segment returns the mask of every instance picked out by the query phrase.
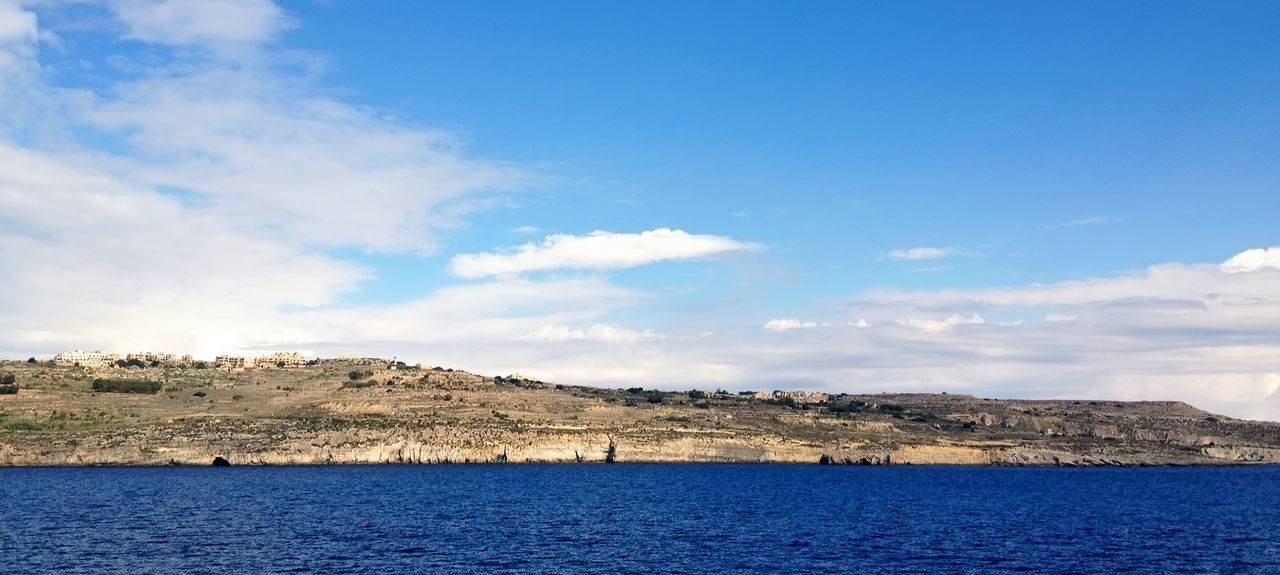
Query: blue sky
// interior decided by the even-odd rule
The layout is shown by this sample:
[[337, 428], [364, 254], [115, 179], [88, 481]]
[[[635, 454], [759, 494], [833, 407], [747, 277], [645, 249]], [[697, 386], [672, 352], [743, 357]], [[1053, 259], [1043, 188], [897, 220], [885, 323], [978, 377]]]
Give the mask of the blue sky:
[[[329, 54], [327, 84], [358, 102], [461, 133], [474, 153], [533, 166], [549, 181], [512, 199], [512, 207], [488, 211], [446, 240], [453, 250], [483, 250], [502, 243], [493, 233], [525, 225], [562, 233], [671, 227], [752, 239], [772, 248], [761, 264], [786, 268], [803, 280], [776, 295], [781, 304], [798, 290], [806, 297], [832, 297], [870, 286], [935, 287], [1053, 281], [1122, 272], [1165, 261], [1215, 261], [1274, 240], [1273, 222], [1280, 209], [1280, 166], [1274, 161], [1280, 122], [1280, 45], [1272, 32], [1280, 14], [1273, 4], [1171, 4], [885, 3], [648, 3], [626, 6], [579, 3], [412, 3], [368, 9], [363, 3], [297, 4], [300, 27], [286, 37], [289, 44]], [[947, 270], [876, 259], [892, 249], [953, 245], [974, 256], [947, 259]]]
[[19, 278], [0, 290], [0, 353], [45, 356], [69, 347], [251, 353], [276, 350], [393, 355], [487, 373], [519, 372], [570, 383], [688, 387], [804, 387], [837, 391], [946, 391], [1027, 397], [1174, 398], [1240, 415], [1280, 419], [1279, 321], [1280, 111], [1280, 8], [1274, 3], [778, 2], [399, 2], [228, 0], [0, 0], [0, 219], [0, 258]]

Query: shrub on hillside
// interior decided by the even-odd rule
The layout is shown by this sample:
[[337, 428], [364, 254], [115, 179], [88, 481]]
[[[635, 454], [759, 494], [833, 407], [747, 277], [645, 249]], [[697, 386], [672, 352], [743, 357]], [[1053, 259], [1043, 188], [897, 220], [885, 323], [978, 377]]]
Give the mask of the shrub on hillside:
[[866, 406], [865, 402], [855, 400], [851, 400], [843, 403], [829, 403], [827, 406], [827, 410], [831, 413], [857, 413], [862, 411]]
[[162, 386], [161, 382], [135, 379], [100, 379], [93, 380], [92, 387], [94, 392], [123, 393], [152, 394], [157, 393], [161, 390]]
[[18, 394], [18, 386], [16, 383], [16, 376], [11, 373], [0, 374], [0, 395], [13, 394]]
[[646, 402], [653, 404], [658, 404], [663, 403], [663, 400], [675, 393], [671, 392], [664, 392], [656, 390], [650, 390], [646, 392]]

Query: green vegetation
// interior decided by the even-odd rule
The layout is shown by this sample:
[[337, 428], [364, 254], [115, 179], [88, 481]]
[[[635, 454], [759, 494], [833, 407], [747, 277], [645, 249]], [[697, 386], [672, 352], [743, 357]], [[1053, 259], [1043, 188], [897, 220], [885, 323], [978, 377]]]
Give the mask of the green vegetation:
[[0, 374], [0, 395], [10, 395], [18, 393], [18, 386], [16, 382], [16, 376], [11, 373]]
[[31, 414], [36, 417], [20, 418], [10, 418], [8, 413], [0, 412], [0, 431], [34, 431], [80, 429], [96, 427], [120, 420], [119, 414], [113, 414], [101, 409], [90, 408], [79, 413], [71, 411], [50, 411], [46, 417], [41, 417], [37, 414]]
[[15, 420], [0, 419], [0, 429], [8, 431], [37, 431], [45, 429], [45, 426], [39, 422], [25, 419], [13, 419]]
[[[627, 393], [632, 395], [643, 396], [648, 403], [655, 404], [661, 404], [666, 398], [678, 394], [675, 392], [665, 392], [657, 390], [646, 390], [640, 387], [633, 387], [626, 390]], [[634, 405], [631, 402], [627, 405]]]
[[861, 412], [867, 405], [864, 401], [850, 400], [842, 403], [829, 403], [827, 406], [827, 412], [835, 414], [853, 414]]
[[[374, 386], [378, 383], [373, 380], [353, 379], [349, 381], [343, 382], [341, 387], [345, 389], [365, 388]], [[351, 373], [357, 373], [356, 371]]]
[[154, 394], [160, 391], [162, 387], [161, 382], [157, 381], [118, 378], [116, 379], [104, 379], [100, 378], [94, 380], [92, 384], [92, 389], [96, 392], [119, 393]]
[[771, 405], [778, 405], [794, 409], [799, 405], [793, 397], [786, 396], [788, 397], [776, 397], [763, 400], [763, 403]]

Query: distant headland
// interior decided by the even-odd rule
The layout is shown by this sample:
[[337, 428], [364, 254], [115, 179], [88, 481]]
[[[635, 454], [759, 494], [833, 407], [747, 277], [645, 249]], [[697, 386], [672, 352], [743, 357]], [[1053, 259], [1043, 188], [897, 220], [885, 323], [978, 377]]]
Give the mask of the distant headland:
[[766, 462], [881, 465], [924, 464], [1079, 466], [1280, 464], [1280, 423], [1243, 421], [1208, 413], [1180, 402], [1124, 402], [1089, 400], [998, 400], [951, 394], [830, 394], [806, 391], [760, 391], [615, 389], [555, 384], [517, 375], [483, 376], [456, 369], [375, 358], [306, 359], [299, 353], [279, 352], [259, 357], [221, 356], [211, 362], [174, 354], [69, 351], [48, 360], [0, 361], [0, 465], [203, 465], [550, 462]]

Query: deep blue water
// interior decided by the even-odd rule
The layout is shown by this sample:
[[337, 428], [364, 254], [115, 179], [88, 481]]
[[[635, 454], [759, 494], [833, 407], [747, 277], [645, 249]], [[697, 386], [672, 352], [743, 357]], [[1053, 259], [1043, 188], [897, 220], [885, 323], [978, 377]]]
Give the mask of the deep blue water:
[[1070, 469], [627, 464], [623, 465], [547, 465], [167, 468], [0, 468], [0, 573], [12, 573], [622, 573], [1280, 573], [1280, 467], [1222, 468]]

